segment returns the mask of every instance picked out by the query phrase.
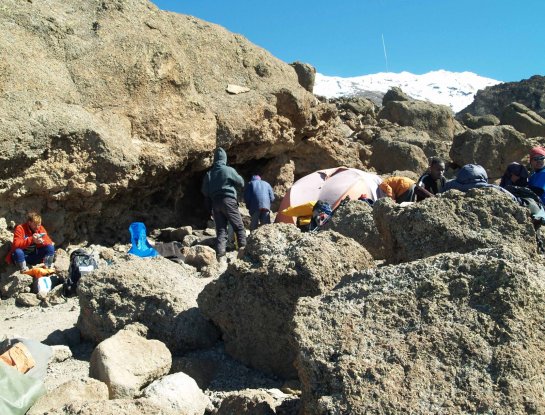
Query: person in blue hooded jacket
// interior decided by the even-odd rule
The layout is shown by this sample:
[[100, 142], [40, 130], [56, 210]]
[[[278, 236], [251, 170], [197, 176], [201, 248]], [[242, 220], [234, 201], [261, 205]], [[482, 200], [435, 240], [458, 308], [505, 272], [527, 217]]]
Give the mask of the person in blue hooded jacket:
[[216, 254], [219, 259], [225, 256], [227, 239], [227, 225], [230, 223], [236, 235], [240, 255], [242, 253], [246, 244], [246, 236], [244, 227], [239, 209], [237, 198], [237, 189], [242, 189], [244, 186], [244, 181], [234, 168], [227, 166], [227, 154], [223, 148], [219, 147], [214, 151], [214, 161], [212, 167], [205, 175], [202, 183], [201, 192], [210, 201], [216, 229]]
[[250, 230], [252, 231], [256, 229], [259, 225], [271, 223], [270, 216], [271, 203], [275, 200], [273, 190], [269, 183], [261, 179], [260, 175], [253, 175], [251, 181], [246, 186], [244, 193], [244, 200], [251, 216]]
[[541, 147], [535, 147], [530, 150], [529, 156], [532, 172], [528, 180], [528, 186], [540, 197], [541, 201], [545, 204], [545, 148]]
[[455, 189], [464, 192], [474, 188], [494, 188], [508, 194], [516, 203], [517, 199], [511, 193], [499, 186], [488, 183], [488, 176], [485, 170], [482, 166], [474, 164], [465, 164], [459, 171], [456, 178], [447, 182], [440, 192], [442, 193], [451, 189]]

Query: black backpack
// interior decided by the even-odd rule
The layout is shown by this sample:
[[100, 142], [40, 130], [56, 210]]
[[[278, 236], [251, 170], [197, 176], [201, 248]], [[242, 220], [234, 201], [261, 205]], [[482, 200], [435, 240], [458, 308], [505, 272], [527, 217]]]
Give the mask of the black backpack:
[[98, 268], [98, 265], [92, 254], [82, 249], [77, 249], [70, 254], [70, 263], [68, 271], [68, 277], [63, 285], [63, 292], [64, 296], [68, 297], [76, 294], [77, 285], [81, 276]]

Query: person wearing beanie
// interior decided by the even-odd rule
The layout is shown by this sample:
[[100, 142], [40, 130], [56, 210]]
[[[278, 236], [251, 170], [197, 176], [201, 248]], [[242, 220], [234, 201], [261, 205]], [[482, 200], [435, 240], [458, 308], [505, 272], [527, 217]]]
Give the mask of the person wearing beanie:
[[530, 164], [532, 169], [532, 173], [528, 180], [528, 187], [534, 191], [540, 198], [543, 203], [545, 203], [545, 148], [541, 147], [534, 147], [529, 151]]
[[508, 186], [513, 186], [526, 187], [528, 184], [528, 178], [529, 174], [526, 167], [516, 162], [511, 162], [508, 166], [504, 174], [501, 179], [500, 184], [501, 188], [505, 188]]
[[227, 165], [227, 154], [223, 148], [219, 147], [214, 151], [214, 161], [212, 167], [205, 175], [202, 183], [201, 190], [202, 194], [211, 202], [214, 221], [216, 229], [216, 254], [219, 259], [224, 259], [226, 254], [227, 234], [227, 225], [230, 223], [237, 237], [239, 257], [243, 255], [245, 244], [246, 246], [246, 235], [237, 199], [237, 189], [242, 189], [245, 183], [242, 177], [237, 173], [235, 169]]
[[260, 175], [253, 175], [251, 181], [246, 186], [244, 193], [244, 200], [251, 216], [250, 231], [255, 230], [259, 225], [271, 223], [270, 216], [271, 203], [275, 200], [272, 188], [269, 183], [261, 179]]

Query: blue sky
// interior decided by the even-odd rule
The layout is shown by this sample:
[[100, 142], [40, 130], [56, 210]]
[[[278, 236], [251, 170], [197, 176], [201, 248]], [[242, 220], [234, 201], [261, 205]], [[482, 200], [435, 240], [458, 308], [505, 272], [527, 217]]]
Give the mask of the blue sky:
[[[311, 63], [323, 74], [333, 76], [356, 76], [388, 71], [395, 72], [407, 71], [418, 74], [440, 69], [452, 71], [469, 71], [502, 81], [518, 81], [536, 74], [545, 75], [545, 0], [339, 0], [335, 1], [317, 0], [312, 1], [290, 0], [262, 1], [248, 0], [151, 0], [161, 9], [187, 14], [221, 25], [233, 32], [241, 34], [285, 62], [300, 61]], [[383, 46], [382, 37], [386, 48], [387, 64]]]

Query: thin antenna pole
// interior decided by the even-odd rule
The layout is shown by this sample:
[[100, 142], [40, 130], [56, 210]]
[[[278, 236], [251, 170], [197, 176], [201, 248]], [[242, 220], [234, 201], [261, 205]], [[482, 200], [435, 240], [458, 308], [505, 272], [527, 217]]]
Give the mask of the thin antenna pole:
[[389, 68], [387, 55], [385, 43], [384, 36], [385, 35], [381, 34], [382, 38], [383, 47], [385, 60], [386, 65], [386, 69], [388, 73], [389, 72]]

